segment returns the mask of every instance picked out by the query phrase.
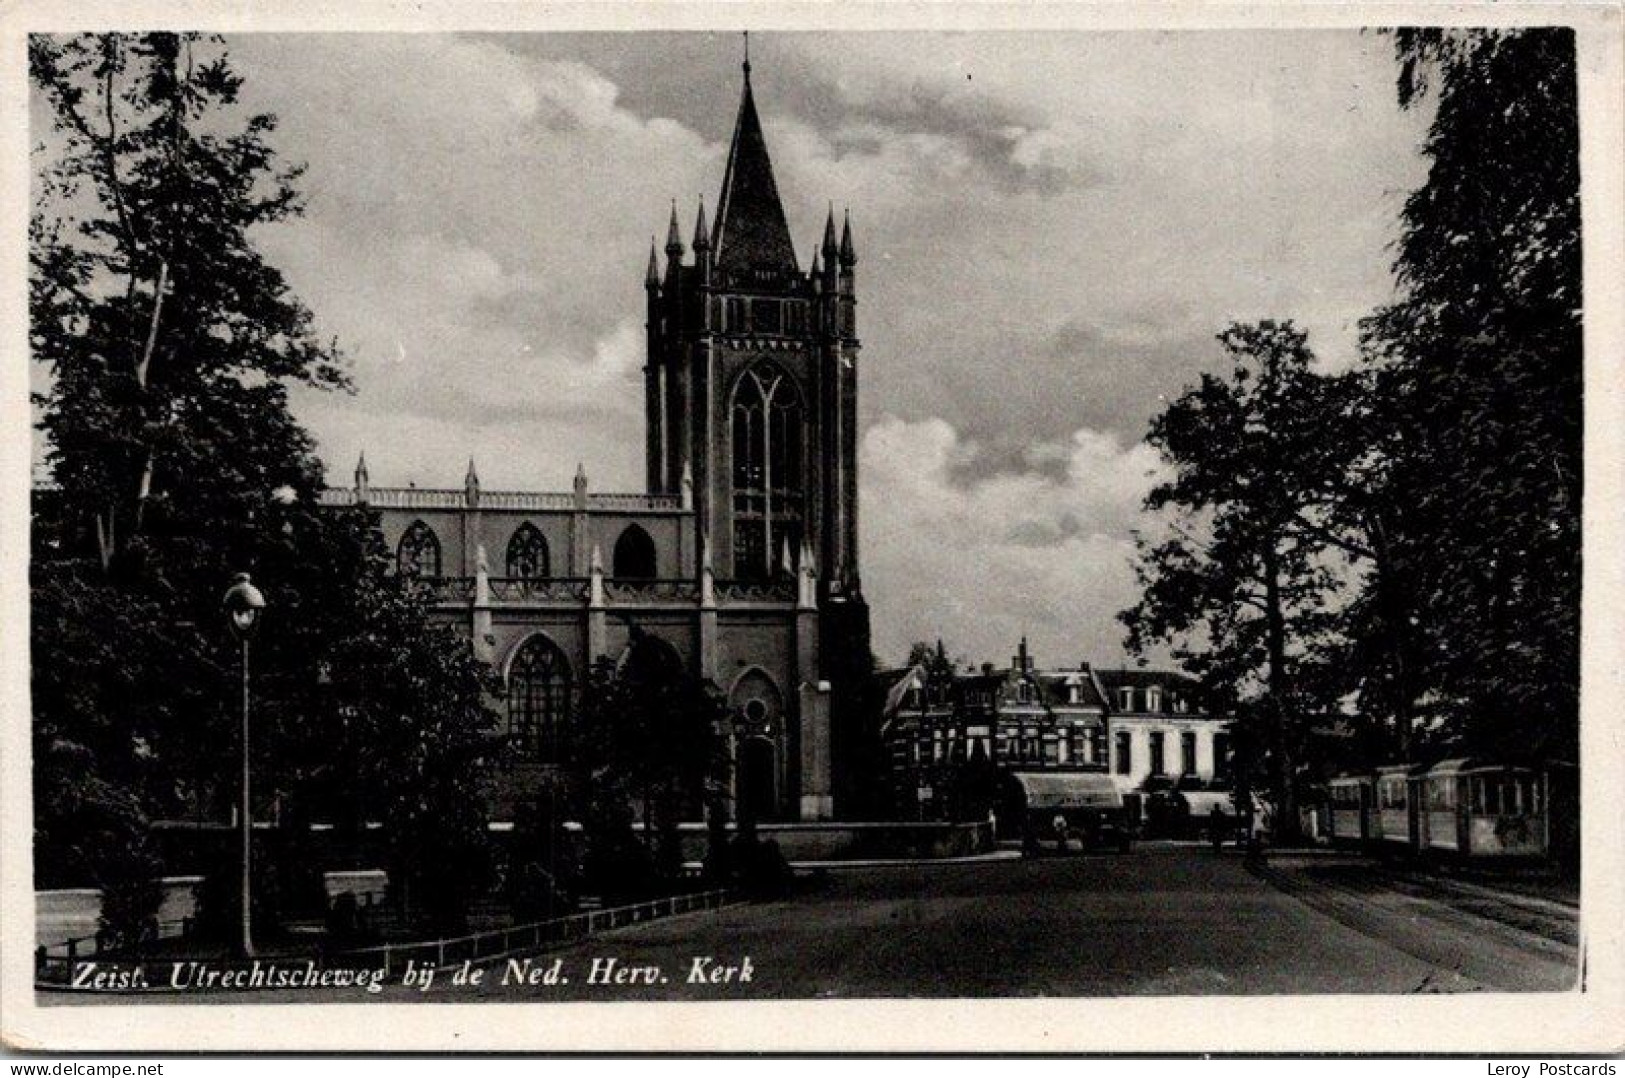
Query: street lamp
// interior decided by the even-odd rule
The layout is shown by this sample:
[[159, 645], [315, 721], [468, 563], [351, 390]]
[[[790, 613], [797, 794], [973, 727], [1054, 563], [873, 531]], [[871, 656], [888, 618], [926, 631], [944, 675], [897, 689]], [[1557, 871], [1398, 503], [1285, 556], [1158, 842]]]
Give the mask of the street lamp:
[[241, 750], [240, 814], [241, 836], [241, 948], [243, 958], [250, 958], [254, 954], [251, 931], [251, 846], [250, 747], [249, 644], [266, 604], [263, 594], [252, 584], [248, 573], [239, 573], [221, 601], [230, 629], [241, 645], [241, 677], [242, 699], [240, 742]]

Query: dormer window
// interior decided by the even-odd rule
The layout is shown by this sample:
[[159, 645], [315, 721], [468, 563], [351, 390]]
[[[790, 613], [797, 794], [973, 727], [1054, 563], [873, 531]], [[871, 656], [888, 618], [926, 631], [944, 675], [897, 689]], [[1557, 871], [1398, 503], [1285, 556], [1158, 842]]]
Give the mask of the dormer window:
[[1119, 689], [1119, 701], [1120, 709], [1125, 712], [1132, 712], [1134, 709], [1133, 689], [1126, 687]]
[[1162, 712], [1162, 692], [1160, 687], [1152, 686], [1146, 690], [1147, 696], [1146, 708], [1149, 712], [1158, 713]]

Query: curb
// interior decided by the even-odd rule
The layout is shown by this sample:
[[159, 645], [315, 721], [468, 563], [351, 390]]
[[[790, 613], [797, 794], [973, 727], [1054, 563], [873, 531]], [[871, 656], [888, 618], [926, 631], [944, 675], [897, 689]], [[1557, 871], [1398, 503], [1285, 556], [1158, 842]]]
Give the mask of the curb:
[[788, 862], [791, 868], [797, 870], [838, 870], [881, 867], [928, 867], [942, 865], [984, 864], [1022, 859], [1019, 851], [994, 850], [983, 854], [937, 858], [902, 858], [850, 859], [823, 861], [809, 861], [801, 860]]

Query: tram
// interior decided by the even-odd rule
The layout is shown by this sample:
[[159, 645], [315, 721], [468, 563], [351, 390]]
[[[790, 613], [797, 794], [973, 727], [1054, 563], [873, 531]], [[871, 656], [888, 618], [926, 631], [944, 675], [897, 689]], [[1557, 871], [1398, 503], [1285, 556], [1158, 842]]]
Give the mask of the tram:
[[1577, 844], [1578, 824], [1577, 771], [1569, 764], [1520, 765], [1457, 756], [1428, 766], [1388, 765], [1371, 772], [1339, 775], [1329, 782], [1332, 843], [1372, 850], [1467, 858], [1503, 858], [1565, 856]]

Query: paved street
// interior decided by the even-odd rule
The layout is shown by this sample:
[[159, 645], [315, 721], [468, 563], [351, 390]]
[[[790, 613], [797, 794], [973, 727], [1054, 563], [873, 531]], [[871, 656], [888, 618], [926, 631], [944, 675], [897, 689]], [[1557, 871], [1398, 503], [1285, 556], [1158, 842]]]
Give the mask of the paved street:
[[[353, 1000], [743, 998], [1441, 992], [1485, 990], [1560, 990], [1572, 986], [1576, 968], [1573, 917], [1559, 904], [1501, 906], [1484, 894], [1383, 885], [1355, 859], [1279, 854], [1260, 878], [1237, 855], [1188, 846], [1147, 845], [1131, 853], [831, 870], [804, 881], [804, 890], [791, 900], [687, 915], [623, 929], [533, 959], [539, 969], [561, 958], [565, 985], [503, 985], [503, 962], [489, 968], [483, 986], [456, 988], [443, 971], [429, 994], [393, 985], [381, 995], [270, 992], [163, 997], [190, 1002]], [[695, 957], [715, 959], [706, 971], [749, 963], [749, 982], [689, 983]], [[593, 960], [614, 959], [614, 968], [656, 983], [589, 984]], [[1328, 883], [1328, 869], [1338, 865], [1342, 874]]]
[[[572, 998], [635, 996], [740, 997], [1079, 995], [1307, 992], [1381, 992], [1562, 989], [1575, 979], [1574, 949], [1424, 897], [1364, 902], [1359, 919], [1324, 904], [1312, 905], [1254, 876], [1233, 853], [1219, 856], [1201, 848], [1143, 847], [1130, 854], [831, 872], [808, 893], [789, 902], [735, 909], [712, 916], [640, 926], [560, 953], [574, 976], [562, 994]], [[614, 957], [630, 965], [657, 964], [672, 983], [645, 989], [596, 988], [580, 983], [594, 957]], [[752, 983], [715, 986], [684, 984], [694, 956], [712, 956], [724, 964], [751, 957]]]

